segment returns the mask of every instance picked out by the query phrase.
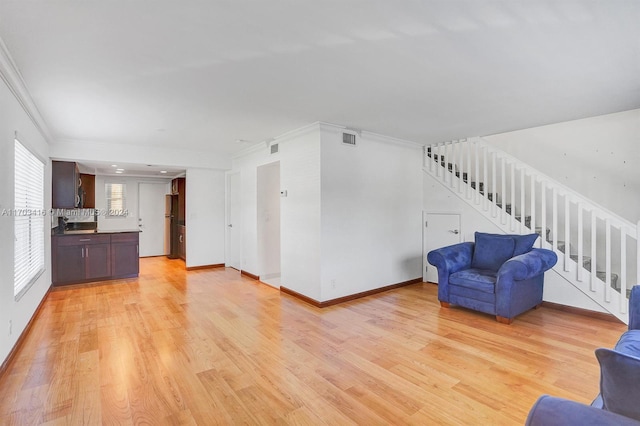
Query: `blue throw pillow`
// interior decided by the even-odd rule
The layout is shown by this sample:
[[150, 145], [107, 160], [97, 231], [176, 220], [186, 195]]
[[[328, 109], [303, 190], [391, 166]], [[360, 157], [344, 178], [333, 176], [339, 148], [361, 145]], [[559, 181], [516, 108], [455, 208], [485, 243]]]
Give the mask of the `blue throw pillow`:
[[610, 349], [598, 348], [595, 353], [601, 367], [600, 391], [603, 402], [603, 409], [614, 412], [640, 421], [640, 388], [637, 383], [640, 383], [640, 358], [628, 355]]
[[509, 235], [490, 234], [475, 232], [475, 243], [473, 256], [471, 264], [472, 268], [482, 269], [496, 271], [508, 260], [513, 256], [515, 245], [515, 239]]
[[512, 256], [517, 256], [528, 252], [532, 249], [534, 244], [538, 237], [538, 234], [534, 233], [535, 234], [519, 235], [511, 235], [515, 240], [515, 248]]

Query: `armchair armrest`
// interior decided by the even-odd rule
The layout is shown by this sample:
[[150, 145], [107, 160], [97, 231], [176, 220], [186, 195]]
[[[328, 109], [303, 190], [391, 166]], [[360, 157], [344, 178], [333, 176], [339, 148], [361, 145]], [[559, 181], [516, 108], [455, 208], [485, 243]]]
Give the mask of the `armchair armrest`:
[[640, 329], [640, 285], [636, 285], [632, 287], [629, 303], [629, 321], [628, 330], [635, 330]]
[[449, 274], [457, 272], [461, 270], [470, 268], [473, 255], [474, 242], [464, 242], [430, 251], [427, 256], [428, 262], [437, 268], [439, 273], [442, 272]]
[[539, 275], [552, 268], [557, 263], [557, 256], [555, 252], [545, 249], [533, 249], [528, 252], [510, 259], [502, 265], [498, 272], [498, 276], [508, 276], [517, 281], [529, 279]]
[[565, 399], [543, 395], [536, 402], [531, 409], [526, 420], [525, 426], [557, 426], [576, 425], [587, 426], [606, 425], [639, 426], [640, 422], [630, 418], [608, 411]]

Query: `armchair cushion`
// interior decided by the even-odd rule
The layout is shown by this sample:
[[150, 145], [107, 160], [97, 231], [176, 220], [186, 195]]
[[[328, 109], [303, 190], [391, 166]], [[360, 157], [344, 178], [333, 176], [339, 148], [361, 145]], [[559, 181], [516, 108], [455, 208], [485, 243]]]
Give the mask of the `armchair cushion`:
[[533, 234], [519, 235], [512, 235], [515, 241], [515, 246], [513, 256], [517, 256], [528, 252], [532, 249], [534, 244], [538, 237], [538, 234], [534, 233]]
[[472, 268], [496, 271], [509, 259], [513, 256], [515, 245], [515, 240], [510, 236], [506, 235], [488, 234], [475, 232], [475, 245], [471, 265]]
[[600, 348], [595, 351], [601, 369], [600, 392], [603, 403], [603, 409], [609, 411], [638, 420], [640, 420], [640, 388], [637, 383], [640, 383], [640, 358], [612, 350], [603, 348]]
[[494, 293], [497, 276], [496, 272], [487, 270], [472, 269], [470, 269], [459, 271], [450, 275], [449, 282], [451, 284], [458, 285], [462, 287], [466, 287], [488, 293]]

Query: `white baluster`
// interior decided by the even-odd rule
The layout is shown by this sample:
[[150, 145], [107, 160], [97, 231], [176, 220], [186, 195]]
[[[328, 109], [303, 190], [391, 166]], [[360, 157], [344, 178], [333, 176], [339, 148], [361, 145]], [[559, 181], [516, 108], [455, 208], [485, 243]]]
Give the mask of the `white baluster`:
[[557, 241], [558, 239], [558, 212], [557, 193], [557, 189], [554, 187], [552, 191], [552, 224], [553, 244], [552, 246], [554, 251], [558, 251]]
[[531, 217], [530, 224], [529, 228], [530, 228], [532, 232], [535, 232], [536, 215], [536, 204], [535, 199], [536, 187], [535, 189], [536, 180], [535, 175], [532, 174], [530, 177], [531, 182], [531, 193], [530, 195], [531, 199], [530, 206], [531, 212], [530, 210]]
[[619, 300], [620, 300], [620, 313], [626, 313], [627, 307], [628, 302], [626, 297], [627, 285], [627, 260], [626, 241], [627, 235], [625, 227], [621, 224], [620, 231], [620, 292], [621, 296]]
[[597, 258], [597, 249], [596, 245], [597, 239], [597, 216], [595, 210], [591, 210], [591, 279], [590, 290], [596, 292], [596, 282], [597, 276], [596, 272]]
[[612, 290], [611, 283], [611, 223], [610, 218], [606, 218], [605, 221], [605, 279], [606, 288], [605, 289], [605, 301], [609, 303], [611, 300], [611, 294]]
[[501, 222], [504, 226], [507, 222], [506, 207], [506, 202], [507, 198], [506, 193], [506, 179], [505, 172], [506, 174], [505, 163], [505, 159], [503, 156], [500, 161], [501, 165], [501, 201], [502, 209], [501, 218]]
[[525, 229], [526, 204], [525, 197], [526, 193], [525, 186], [525, 171], [523, 167], [520, 170], [520, 209], [521, 207], [520, 214], [520, 233], [524, 235]]
[[512, 162], [510, 169], [510, 195], [511, 209], [510, 218], [511, 216], [510, 223], [511, 223], [510, 230], [513, 232], [515, 229], [516, 222], [515, 224], [516, 207], [515, 198], [516, 200], [515, 191], [515, 163]]
[[[483, 149], [483, 190], [484, 194], [483, 201], [483, 208], [485, 211], [488, 210], [488, 193], [489, 189], [488, 180], [488, 160], [487, 162], [488, 147], [484, 146]], [[480, 187], [479, 183], [477, 187]]]
[[640, 283], [640, 221], [638, 221], [636, 225], [636, 279], [636, 283]]
[[479, 181], [480, 177], [479, 168], [479, 159], [480, 155], [479, 150], [479, 145], [477, 141], [475, 141], [475, 204], [480, 204]]
[[472, 179], [472, 160], [471, 162], [472, 148], [471, 142], [468, 138], [466, 143], [467, 159], [467, 181], [465, 189], [467, 199], [471, 199], [473, 194], [470, 188], [470, 186]]
[[444, 183], [448, 183], [450, 187], [452, 181], [451, 177], [451, 173], [449, 173], [449, 158], [451, 158], [451, 149], [452, 147], [451, 142], [445, 142], [444, 147]]
[[496, 192], [497, 190], [496, 164], [496, 152], [492, 152], [491, 158], [492, 160], [492, 205], [491, 203], [492, 209], [492, 217], [496, 218], [497, 214], [497, 205], [496, 205], [498, 201]]
[[570, 246], [571, 248], [570, 241], [570, 204], [569, 195], [565, 194], [564, 224], [565, 228], [564, 233], [565, 244], [564, 263], [564, 270], [568, 272], [570, 269]]
[[546, 221], [547, 212], [546, 209], [546, 181], [542, 179], [541, 184], [541, 235], [540, 240], [541, 238], [541, 243], [540, 247], [545, 248], [547, 242]]
[[459, 140], [457, 144], [458, 150], [458, 175], [457, 188], [459, 193], [462, 192], [462, 187], [463, 187], [462, 183], [463, 173], [463, 149], [462, 140]]
[[583, 257], [583, 243], [583, 205], [580, 201], [577, 205], [577, 233], [578, 231], [577, 240], [577, 280], [582, 282], [584, 278], [583, 277], [584, 266]]

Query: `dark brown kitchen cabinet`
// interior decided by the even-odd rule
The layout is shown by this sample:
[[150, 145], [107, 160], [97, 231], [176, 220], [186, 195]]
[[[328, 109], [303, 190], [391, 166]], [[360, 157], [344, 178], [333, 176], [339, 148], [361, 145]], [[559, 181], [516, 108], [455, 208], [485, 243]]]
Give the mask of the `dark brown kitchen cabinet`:
[[95, 208], [95, 175], [81, 173], [79, 176], [80, 180], [79, 194], [80, 200], [79, 208]]
[[127, 233], [111, 234], [111, 241], [112, 276], [115, 278], [133, 277], [138, 275], [139, 271], [139, 233], [131, 232], [133, 233]]
[[178, 205], [177, 214], [177, 221], [178, 225], [186, 225], [186, 178], [176, 178], [172, 180], [171, 188], [173, 195], [177, 195], [177, 201]]
[[186, 227], [182, 225], [178, 225], [178, 255], [181, 259], [186, 260]]
[[70, 209], [79, 207], [79, 172], [76, 162], [52, 161], [52, 207], [62, 209]]
[[74, 245], [68, 246], [56, 244], [56, 236], [52, 237], [54, 248], [52, 251], [52, 263], [53, 275], [52, 280], [54, 285], [58, 283], [79, 282], [85, 280], [85, 270], [84, 249], [84, 245]]
[[139, 232], [122, 232], [120, 233], [99, 233], [75, 235], [52, 235], [52, 280], [54, 285], [60, 285], [139, 276]]
[[53, 284], [80, 282], [108, 278], [111, 274], [110, 235], [82, 234], [84, 235], [52, 235], [52, 278]]

